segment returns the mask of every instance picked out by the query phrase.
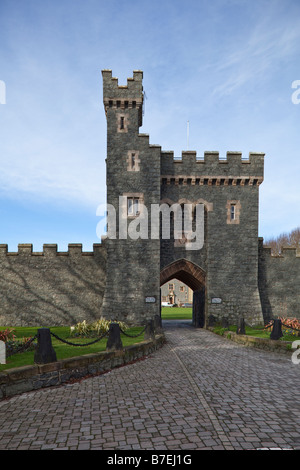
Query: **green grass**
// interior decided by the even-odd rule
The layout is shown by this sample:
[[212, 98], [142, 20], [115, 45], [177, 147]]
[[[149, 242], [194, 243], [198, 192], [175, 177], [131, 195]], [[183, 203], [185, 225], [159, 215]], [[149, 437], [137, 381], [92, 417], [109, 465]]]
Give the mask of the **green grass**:
[[[90, 354], [106, 350], [107, 336], [100, 341], [90, 346], [72, 346], [64, 343], [52, 336], [51, 335], [52, 344], [57, 356], [57, 360], [79, 356], [86, 354]], [[6, 364], [0, 364], [0, 371], [7, 369], [34, 364], [34, 351], [27, 351], [25, 352], [15, 354], [6, 358]], [[70, 336], [70, 327], [49, 327], [51, 332], [52, 332], [59, 337], [70, 342], [83, 345], [92, 341], [97, 338], [82, 338]], [[11, 327], [14, 331], [16, 338], [35, 336], [39, 327]], [[135, 338], [130, 338], [122, 334], [121, 335], [122, 342], [124, 347], [144, 341], [144, 334], [141, 335]], [[125, 331], [131, 335], [136, 335], [142, 331], [143, 327], [133, 327]], [[0, 327], [0, 330], [4, 330], [10, 327]]]
[[[265, 339], [270, 339], [270, 330], [265, 330], [263, 326], [252, 327], [246, 326], [245, 329], [246, 335], [252, 336]], [[218, 334], [219, 334], [223, 335], [224, 331], [229, 331], [236, 332], [237, 327], [233, 325], [232, 325], [227, 328], [222, 328], [224, 327], [218, 326], [214, 327], [213, 331]], [[290, 334], [285, 334], [283, 328], [283, 333], [284, 333], [283, 337], [280, 338], [280, 341], [293, 341], [297, 339], [297, 336]]]
[[161, 316], [163, 320], [187, 319], [190, 320], [192, 319], [192, 308], [188, 308], [181, 307], [183, 308], [177, 307], [162, 307], [161, 310]]

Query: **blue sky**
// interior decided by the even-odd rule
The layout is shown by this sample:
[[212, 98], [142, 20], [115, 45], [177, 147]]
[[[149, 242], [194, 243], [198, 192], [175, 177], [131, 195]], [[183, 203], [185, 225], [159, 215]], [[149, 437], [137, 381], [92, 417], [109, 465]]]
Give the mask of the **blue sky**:
[[66, 250], [68, 243], [81, 243], [87, 252], [98, 242], [96, 228], [99, 218], [96, 214], [98, 205], [105, 202], [106, 121], [102, 101], [102, 69], [111, 69], [122, 86], [137, 68], [143, 70], [146, 96], [144, 121], [141, 132], [150, 134], [150, 143], [161, 145], [163, 150], [174, 150], [176, 156], [187, 148], [187, 121], [189, 121], [189, 148], [201, 155], [208, 150], [217, 150], [224, 158], [227, 151], [241, 151], [246, 158], [250, 151], [265, 152], [265, 180], [260, 189], [259, 235], [268, 238], [300, 226], [300, 195], [299, 184], [300, 162], [300, 104], [292, 103], [292, 83], [300, 78], [300, 0], [154, 0], [150, 2], [143, 0], [84, 0], [0, 0], [0, 79], [6, 88], [6, 104], [0, 104], [0, 243], [7, 243], [10, 251], [16, 251], [18, 243], [32, 243], [34, 251], [41, 251], [43, 243], [57, 243], [60, 251]]

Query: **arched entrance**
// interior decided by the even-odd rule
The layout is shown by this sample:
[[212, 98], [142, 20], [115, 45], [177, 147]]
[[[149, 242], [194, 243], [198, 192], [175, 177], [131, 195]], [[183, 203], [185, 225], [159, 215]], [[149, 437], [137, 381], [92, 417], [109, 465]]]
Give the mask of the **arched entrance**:
[[193, 290], [193, 318], [192, 322], [195, 327], [204, 327], [205, 321], [205, 283], [206, 279], [205, 272], [197, 265], [185, 259], [180, 259], [166, 266], [161, 270], [160, 277], [160, 284], [161, 286], [172, 279], [177, 279], [185, 284]]

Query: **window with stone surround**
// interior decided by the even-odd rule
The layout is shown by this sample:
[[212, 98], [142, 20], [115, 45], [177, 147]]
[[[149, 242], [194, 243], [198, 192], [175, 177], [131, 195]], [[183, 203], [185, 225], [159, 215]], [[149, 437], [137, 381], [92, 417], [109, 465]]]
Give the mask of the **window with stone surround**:
[[[143, 193], [124, 193], [122, 197], [126, 197], [127, 201], [126, 214], [128, 218], [133, 218], [137, 217], [143, 212], [144, 202], [144, 197]], [[124, 207], [123, 210], [125, 209]]]
[[128, 197], [130, 198], [127, 198], [127, 208], [128, 216], [132, 216], [134, 217], [139, 215], [140, 213], [140, 205], [139, 198], [132, 197]]
[[129, 122], [128, 115], [127, 113], [117, 113], [117, 131], [120, 133], [127, 133], [128, 131], [128, 126]]
[[226, 205], [227, 211], [227, 224], [238, 224], [240, 223], [240, 219], [241, 205], [239, 200], [229, 200]]
[[130, 171], [135, 172], [140, 171], [140, 166], [139, 151], [131, 150], [129, 150], [127, 154], [127, 171]]

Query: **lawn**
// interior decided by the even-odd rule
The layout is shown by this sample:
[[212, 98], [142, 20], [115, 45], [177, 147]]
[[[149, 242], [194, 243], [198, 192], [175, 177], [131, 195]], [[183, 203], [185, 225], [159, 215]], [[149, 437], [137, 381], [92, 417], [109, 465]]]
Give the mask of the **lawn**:
[[192, 320], [192, 308], [186, 307], [162, 307], [161, 310], [161, 316], [163, 320], [184, 319]]
[[[246, 326], [245, 331], [246, 335], [252, 336], [265, 339], [270, 339], [270, 330], [266, 330], [263, 326], [259, 326], [255, 327]], [[219, 326], [214, 327], [213, 330], [215, 333], [223, 335], [224, 331], [229, 331], [236, 332], [237, 326], [232, 325], [227, 328], [226, 328]], [[297, 337], [296, 336], [285, 332], [284, 328], [281, 330], [283, 331], [283, 335], [280, 339], [280, 341], [293, 341], [297, 339]]]
[[[57, 356], [57, 360], [88, 354], [94, 353], [106, 350], [107, 336], [100, 341], [90, 346], [84, 346], [84, 344], [89, 343], [96, 339], [95, 337], [89, 338], [82, 338], [70, 336], [70, 327], [50, 327], [50, 331], [59, 337], [69, 342], [78, 344], [82, 344], [82, 346], [72, 346], [64, 343], [52, 336], [51, 335], [52, 344]], [[0, 371], [11, 368], [34, 364], [34, 350], [15, 354], [6, 358], [6, 364], [0, 364]], [[36, 335], [39, 327], [13, 327], [15, 338], [31, 337]], [[130, 338], [122, 334], [121, 335], [121, 339], [124, 347], [140, 342], [144, 340], [144, 334], [141, 335], [135, 338]], [[134, 327], [126, 330], [126, 333], [130, 335], [137, 335], [144, 329], [141, 327]], [[0, 327], [0, 330], [4, 330], [10, 327]]]

